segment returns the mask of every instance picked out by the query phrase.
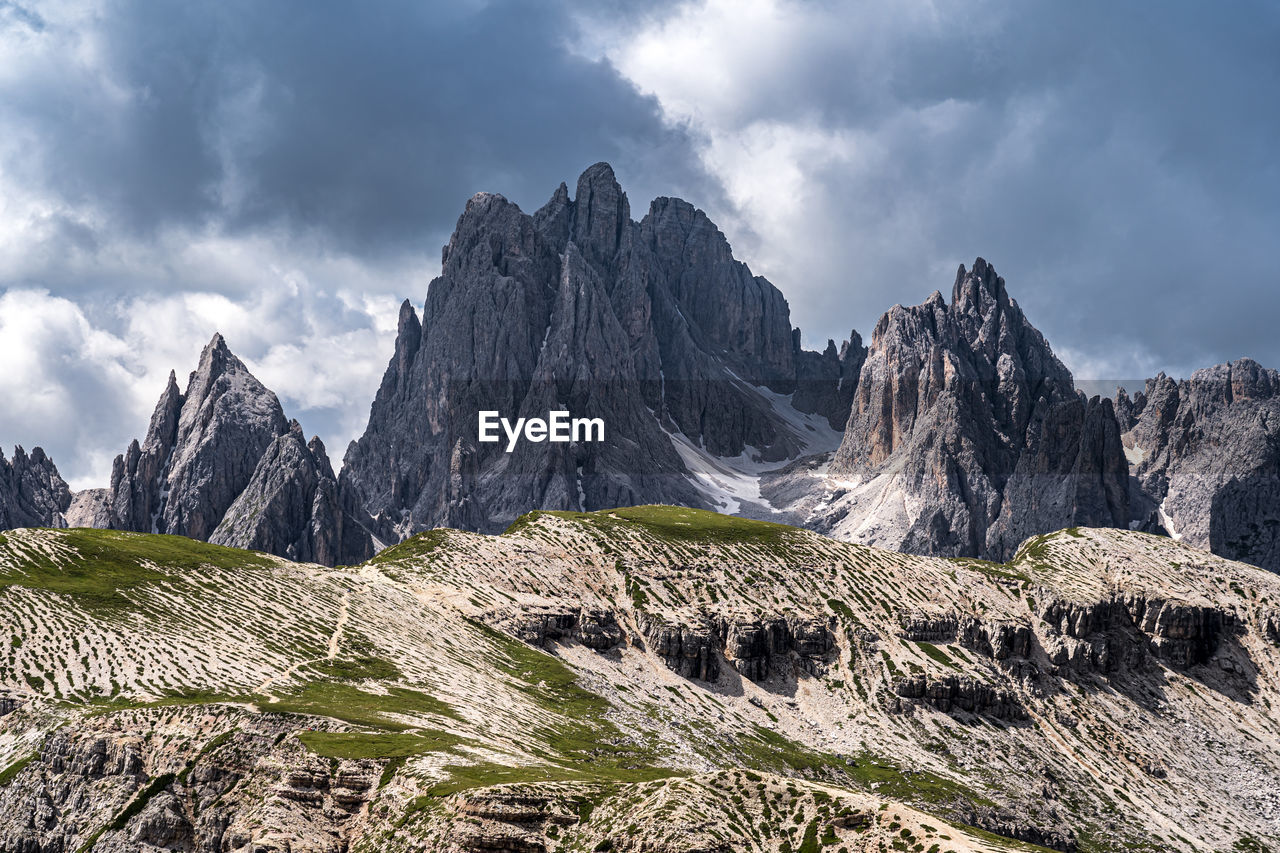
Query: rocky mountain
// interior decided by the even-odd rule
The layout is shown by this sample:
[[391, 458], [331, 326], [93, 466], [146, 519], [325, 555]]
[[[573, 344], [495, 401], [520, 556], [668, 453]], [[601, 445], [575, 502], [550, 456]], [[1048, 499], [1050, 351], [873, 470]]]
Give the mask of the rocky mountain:
[[20, 445], [14, 449], [12, 462], [0, 451], [0, 530], [25, 526], [66, 527], [65, 514], [70, 508], [72, 497], [69, 487], [59, 474], [57, 468], [41, 447], [35, 447], [30, 455]]
[[993, 267], [979, 257], [970, 271], [959, 267], [949, 304], [936, 290], [922, 306], [893, 308], [879, 320], [862, 367], [843, 440], [827, 466], [806, 462], [773, 479], [765, 490], [776, 505], [788, 505], [808, 525], [844, 538], [915, 553], [1007, 559], [1025, 537], [1071, 525], [1128, 526], [1128, 473], [1112, 401], [1078, 395], [1071, 375], [1009, 294]]
[[1122, 414], [1123, 438], [1135, 480], [1136, 523], [1224, 556], [1280, 571], [1280, 372], [1263, 368], [1252, 360], [1243, 359], [1194, 372], [1189, 380], [1175, 381], [1161, 373], [1130, 400], [1124, 392], [1117, 393], [1117, 411]]
[[174, 534], [326, 564], [353, 563], [372, 555], [372, 543], [357, 517], [343, 510], [336, 477], [320, 440], [305, 443], [298, 423], [287, 421], [276, 395], [263, 386], [217, 333], [203, 351], [184, 391], [180, 391], [173, 372], [158, 402], [143, 442], [134, 441], [115, 461], [108, 493], [86, 497], [88, 526], [143, 532]]
[[[842, 346], [806, 351], [780, 291], [735, 258], [725, 237], [702, 211], [679, 199], [658, 198], [637, 223], [609, 165], [600, 162], [581, 174], [572, 197], [563, 183], [533, 215], [491, 192], [470, 199], [442, 255], [441, 275], [431, 282], [421, 316], [407, 299], [401, 307], [394, 349], [363, 435], [349, 446], [337, 476], [319, 440], [306, 441], [275, 398], [215, 336], [183, 391], [172, 374], [145, 437], [117, 458], [109, 488], [71, 496], [41, 452], [5, 464], [0, 523], [86, 526], [176, 534], [326, 564], [359, 562], [379, 547], [438, 526], [496, 533], [532, 509], [587, 510], [658, 502], [794, 523], [849, 540], [923, 554], [1006, 560], [1026, 537], [1076, 524], [1165, 531], [1226, 556], [1280, 569], [1280, 444], [1275, 436], [1276, 374], [1247, 361], [1211, 368], [1180, 384], [1160, 375], [1135, 397], [1086, 398], [986, 260], [959, 269], [949, 302], [937, 291], [918, 307], [895, 306], [880, 318], [866, 347], [856, 330]], [[563, 411], [605, 424], [603, 440], [479, 440], [482, 410], [516, 422]]]
[[[727, 241], [702, 212], [677, 199], [658, 198], [637, 224], [609, 166], [597, 163], [582, 175], [572, 198], [564, 185], [532, 216], [495, 194], [482, 193], [470, 200], [444, 253], [442, 275], [430, 284], [421, 320], [408, 301], [402, 306], [396, 346], [363, 436], [348, 449], [340, 479], [375, 521], [378, 537], [389, 543], [440, 524], [495, 533], [528, 509], [593, 509], [654, 501], [792, 521], [850, 539], [923, 553], [1005, 559], [1025, 537], [1076, 523], [1125, 527], [1130, 523], [1128, 473], [1112, 401], [1078, 396], [1071, 375], [1005, 290], [1004, 282], [982, 258], [957, 276], [950, 306], [936, 293], [923, 306], [891, 309], [877, 326], [869, 350], [855, 331], [843, 346], [805, 352], [780, 292], [733, 257]], [[477, 413], [484, 409], [515, 417], [539, 417], [556, 408], [600, 418], [609, 426], [603, 443], [520, 443], [513, 449], [478, 441]]]
[[[725, 237], [700, 210], [679, 199], [658, 198], [638, 224], [631, 219], [629, 203], [607, 163], [584, 171], [572, 199], [563, 183], [545, 206], [530, 216], [498, 194], [481, 193], [469, 201], [443, 254], [442, 274], [430, 284], [421, 320], [408, 301], [402, 306], [395, 351], [373, 404], [366, 433], [347, 450], [341, 478], [377, 522], [379, 536], [390, 542], [438, 524], [496, 532], [530, 509], [590, 509], [658, 502], [695, 506], [738, 506], [716, 474], [717, 459], [740, 457], [766, 467], [836, 443], [834, 430], [843, 426], [863, 353], [856, 337], [839, 352], [832, 342], [822, 354], [802, 351], [781, 292], [734, 259]], [[499, 411], [503, 417], [544, 417], [553, 409], [605, 420], [607, 427], [602, 443], [521, 443], [513, 450], [478, 440], [477, 411]]]
[[499, 537], [440, 529], [417, 536], [356, 567], [330, 569], [173, 537], [99, 530], [16, 530], [0, 535], [0, 620], [11, 632], [0, 658], [0, 849], [12, 851], [521, 851], [525, 853], [810, 853], [814, 851], [1266, 851], [1280, 848], [1280, 577], [1166, 538], [1116, 529], [1071, 529], [1026, 541], [1007, 564], [914, 556], [832, 540], [808, 531], [688, 509], [643, 507], [597, 513], [534, 513]]

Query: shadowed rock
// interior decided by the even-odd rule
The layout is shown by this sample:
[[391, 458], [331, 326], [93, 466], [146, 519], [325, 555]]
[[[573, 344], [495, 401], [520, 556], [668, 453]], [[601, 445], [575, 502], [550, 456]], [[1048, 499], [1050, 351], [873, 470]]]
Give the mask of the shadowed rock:
[[237, 547], [262, 550], [292, 559], [328, 564], [360, 562], [373, 554], [371, 540], [360, 524], [358, 510], [343, 501], [331, 465], [318, 438], [306, 445], [298, 423], [287, 421], [276, 395], [260, 383], [217, 333], [203, 351], [183, 393], [172, 371], [142, 442], [135, 441], [115, 460], [109, 492], [98, 506], [87, 496], [78, 508], [78, 517], [98, 526], [141, 532], [170, 533]]
[[960, 266], [949, 305], [937, 291], [924, 304], [911, 308], [895, 306], [879, 320], [863, 365], [844, 438], [831, 463], [830, 473], [858, 484], [862, 492], [837, 506], [829, 523], [859, 539], [917, 553], [1006, 559], [1027, 536], [1074, 525], [1125, 526], [1129, 519], [1127, 469], [1111, 400], [1087, 399], [1075, 392], [1071, 375], [1006, 291], [1004, 280], [980, 257], [970, 271]]
[[[362, 437], [347, 449], [341, 481], [376, 520], [378, 536], [390, 542], [438, 525], [497, 532], [532, 509], [585, 510], [653, 502], [705, 506], [670, 438], [677, 433], [711, 454], [736, 457], [749, 448], [761, 459], [782, 460], [798, 455], [809, 439], [784, 420], [755, 386], [800, 397], [796, 407], [842, 421], [862, 353], [860, 342], [820, 354], [800, 351], [786, 301], [774, 286], [734, 259], [727, 240], [702, 211], [679, 199], [657, 198], [641, 222], [631, 220], [629, 202], [608, 165], [600, 162], [581, 174], [573, 199], [563, 183], [542, 208], [530, 216], [498, 194], [479, 193], [469, 201], [442, 255], [442, 273], [430, 285], [421, 321], [408, 301], [402, 306], [395, 348]], [[552, 409], [605, 420], [603, 442], [521, 443], [513, 450], [478, 440], [477, 412], [498, 411], [504, 418], [545, 417]]]
[[35, 447], [29, 456], [22, 447], [14, 448], [13, 460], [9, 462], [0, 451], [0, 530], [21, 527], [66, 527], [65, 515], [72, 502], [71, 492], [52, 461], [41, 447]]
[[1143, 502], [1142, 529], [1168, 534], [1224, 556], [1280, 572], [1280, 372], [1264, 368], [1248, 358], [1194, 372], [1189, 380], [1174, 381], [1162, 373], [1147, 382], [1125, 440], [1136, 463], [1132, 468]]

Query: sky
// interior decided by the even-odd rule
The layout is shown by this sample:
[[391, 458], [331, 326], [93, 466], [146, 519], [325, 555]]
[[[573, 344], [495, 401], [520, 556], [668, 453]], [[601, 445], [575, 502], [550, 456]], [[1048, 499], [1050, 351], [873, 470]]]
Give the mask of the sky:
[[1244, 355], [1280, 368], [1280, 164], [1280, 5], [1268, 0], [1204, 3], [863, 0], [707, 0], [651, 3], [581, 0], [339, 3], [326, 0], [160, 4], [123, 0], [0, 1], [0, 448], [44, 446], [74, 488], [106, 485], [113, 457], [142, 434], [171, 368], [183, 381], [215, 330], [336, 459], [361, 431], [391, 350], [399, 302], [421, 304], [458, 215], [475, 191], [498, 191], [531, 212], [594, 161], [611, 162], [638, 218], [655, 195], [680, 195], [708, 212], [746, 264], [781, 288], [810, 349], [871, 329], [884, 309], [949, 291], [957, 266], [985, 256], [1079, 380], [1132, 383], [1163, 370], [1173, 376]]

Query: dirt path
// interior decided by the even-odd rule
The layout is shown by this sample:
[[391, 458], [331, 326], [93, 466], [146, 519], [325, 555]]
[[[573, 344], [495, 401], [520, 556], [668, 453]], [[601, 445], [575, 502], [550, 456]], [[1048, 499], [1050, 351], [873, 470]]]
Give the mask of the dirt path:
[[269, 702], [278, 702], [280, 697], [270, 692], [271, 686], [276, 682], [289, 679], [303, 667], [323, 661], [336, 659], [344, 632], [350, 616], [350, 590], [344, 590], [334, 630], [327, 643], [327, 654], [323, 657], [305, 660], [292, 665], [282, 672], [270, 677], [257, 687], [254, 692], [263, 696]]

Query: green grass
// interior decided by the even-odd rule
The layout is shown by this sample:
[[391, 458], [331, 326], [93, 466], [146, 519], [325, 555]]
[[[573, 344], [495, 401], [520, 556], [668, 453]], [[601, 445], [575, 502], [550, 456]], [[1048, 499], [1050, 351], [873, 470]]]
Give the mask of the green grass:
[[799, 773], [812, 776], [826, 776], [844, 774], [844, 761], [835, 755], [810, 749], [782, 736], [773, 730], [757, 725], [752, 734], [737, 741], [737, 747], [741, 752], [744, 763], [751, 768], [783, 774]]
[[631, 782], [646, 782], [678, 775], [675, 771], [656, 771], [626, 779], [613, 779], [607, 774], [592, 773], [584, 769], [545, 764], [527, 765], [511, 765], [492, 762], [486, 762], [470, 765], [452, 765], [445, 768], [450, 774], [449, 778], [426, 789], [426, 796], [436, 798], [449, 796], [465, 790], [507, 784], [538, 784], [554, 782], [590, 782], [594, 783], [614, 781]]
[[[95, 699], [88, 702], [90, 716], [98, 716], [124, 710], [132, 710], [179, 706], [252, 702], [251, 697], [239, 696], [207, 690], [174, 690], [159, 699], [137, 699], [124, 696], [114, 696]], [[64, 702], [65, 706], [84, 707], [85, 703], [75, 702]]]
[[109, 824], [98, 829], [78, 849], [78, 853], [86, 853], [91, 850], [105, 831], [118, 831], [123, 830], [131, 819], [141, 812], [152, 798], [170, 785], [175, 781], [175, 774], [165, 773], [152, 779], [147, 786], [138, 792], [134, 797]]
[[835, 613], [842, 617], [850, 626], [858, 623], [854, 613], [850, 607], [842, 601], [833, 598], [827, 599], [827, 604], [831, 609]]
[[33, 753], [20, 758], [0, 771], [0, 787], [5, 787], [32, 761], [38, 757], [38, 753]]
[[151, 566], [161, 566], [168, 570], [184, 571], [213, 567], [223, 569], [261, 568], [273, 565], [273, 561], [261, 553], [213, 545], [184, 537], [105, 530], [71, 529], [51, 532], [62, 545], [74, 550], [77, 556], [56, 560], [41, 551], [14, 548], [16, 543], [8, 541], [9, 559], [0, 571], [0, 590], [14, 586], [51, 591], [71, 596], [87, 608], [117, 610], [131, 605], [122, 593], [134, 588], [160, 583], [170, 578], [167, 574]]
[[109, 825], [109, 829], [115, 831], [124, 829], [130, 819], [140, 813], [151, 799], [175, 781], [175, 774], [167, 773], [153, 778], [148, 785], [137, 794]]
[[958, 668], [955, 662], [940, 648], [932, 643], [920, 641], [915, 644], [929, 657], [939, 663], [951, 668]]
[[927, 771], [906, 770], [887, 760], [870, 756], [845, 757], [810, 749], [764, 727], [757, 726], [753, 735], [738, 742], [744, 764], [758, 770], [823, 777], [866, 790], [873, 790], [880, 796], [908, 803], [921, 803], [931, 805], [955, 805], [959, 804], [994, 805], [990, 800], [968, 787]]
[[775, 547], [789, 545], [806, 532], [787, 525], [741, 518], [704, 510], [662, 505], [649, 505], [611, 509], [587, 513], [563, 511], [536, 511], [520, 517], [507, 530], [504, 535], [518, 532], [545, 515], [584, 523], [603, 533], [629, 528], [641, 530], [657, 539], [669, 542], [697, 543], [752, 544]]
[[350, 681], [371, 680], [396, 681], [403, 678], [403, 674], [393, 662], [371, 655], [358, 655], [350, 658], [339, 658], [318, 662], [307, 667], [308, 675], [314, 674], [318, 680], [345, 680]]
[[353, 732], [329, 732], [311, 731], [299, 733], [296, 738], [311, 752], [322, 757], [342, 759], [403, 759], [431, 752], [454, 751], [458, 746], [468, 742], [463, 738], [437, 729], [426, 729], [409, 732], [383, 732], [375, 733]]
[[263, 702], [258, 705], [262, 711], [325, 716], [359, 726], [391, 732], [405, 732], [414, 727], [395, 719], [391, 715], [420, 716], [437, 716], [455, 719], [460, 719], [456, 711], [446, 703], [421, 690], [405, 687], [391, 687], [386, 695], [366, 692], [353, 685], [329, 682], [311, 682], [296, 692], [282, 697], [277, 702]]
[[815, 817], [810, 821], [806, 827], [802, 840], [798, 849], [798, 853], [819, 853], [820, 847], [818, 836], [818, 831], [819, 819]]
[[993, 579], [1014, 582], [1031, 582], [1031, 576], [1013, 567], [1019, 561], [1017, 557], [1012, 563], [1003, 564], [972, 558], [946, 558], [951, 562], [966, 569], [983, 574]]
[[[621, 731], [605, 716], [611, 707], [606, 700], [578, 685], [576, 674], [557, 658], [532, 648], [479, 622], [470, 622], [489, 648], [490, 662], [508, 677], [510, 685], [551, 716], [553, 721], [530, 724], [522, 747], [543, 763], [521, 770], [541, 778], [562, 778], [586, 781], [646, 781], [673, 775], [673, 771], [659, 766], [660, 752], [653, 744], [636, 742]], [[454, 766], [450, 771], [468, 778], [478, 772]]]
[[428, 556], [435, 550], [447, 541], [450, 530], [437, 528], [418, 534], [398, 544], [380, 552], [366, 563], [366, 565], [375, 565], [422, 558]]
[[239, 730], [233, 729], [224, 732], [210, 739], [176, 776], [176, 781], [184, 785], [196, 763], [229, 741]]

